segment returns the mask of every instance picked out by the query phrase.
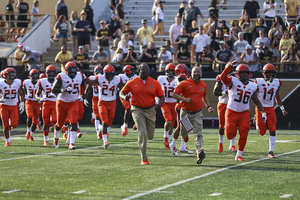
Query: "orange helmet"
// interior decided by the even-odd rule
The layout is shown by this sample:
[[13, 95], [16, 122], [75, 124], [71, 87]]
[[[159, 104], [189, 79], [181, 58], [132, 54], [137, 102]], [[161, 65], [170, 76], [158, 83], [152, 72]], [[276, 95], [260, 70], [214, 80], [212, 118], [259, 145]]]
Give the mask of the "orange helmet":
[[39, 79], [46, 78], [46, 75], [44, 73], [40, 73]]
[[133, 73], [134, 73], [134, 67], [130, 65], [126, 65], [125, 67], [124, 65], [123, 71], [125, 74], [130, 75]]
[[115, 68], [111, 65], [109, 64], [105, 66], [103, 72], [104, 70], [104, 75], [108, 81], [111, 81], [113, 78], [115, 74]]
[[32, 79], [37, 80], [39, 77], [39, 71], [36, 69], [32, 69], [29, 73], [29, 78]]
[[165, 69], [166, 73], [166, 77], [167, 76], [170, 78], [174, 77], [175, 73], [175, 68], [176, 68], [175, 64], [171, 63], [167, 64], [167, 65]]
[[77, 71], [77, 67], [75, 63], [70, 61], [71, 62], [68, 62], [65, 66], [66, 72], [71, 79], [72, 79], [76, 76], [78, 69]]
[[[237, 78], [242, 81], [248, 81], [250, 77], [250, 71], [247, 65], [243, 64], [239, 64], [236, 69], [236, 72], [235, 73]], [[241, 76], [240, 73], [242, 72], [246, 72], [247, 74], [247, 76]]]
[[8, 79], [10, 79], [14, 80], [16, 77], [16, 70], [13, 68], [6, 68], [3, 72], [3, 78]]
[[180, 82], [184, 80], [187, 80], [187, 76], [184, 74], [182, 74], [177, 77], [178, 82]]
[[104, 73], [103, 72], [103, 70], [102, 66], [98, 65], [94, 68], [94, 73], [95, 75], [100, 74]]
[[3, 76], [4, 70], [1, 70], [0, 77], [3, 78], [5, 78]]
[[46, 69], [46, 74], [48, 78], [50, 78], [54, 79], [56, 75], [57, 72], [55, 67], [53, 65], [49, 65]]
[[184, 64], [178, 64], [175, 69], [175, 72], [176, 76], [183, 74], [187, 75], [188, 76], [189, 75], [189, 71], [188, 67]]
[[263, 73], [262, 73], [265, 79], [269, 81], [273, 79], [274, 78], [275, 78], [276, 73], [276, 69], [273, 64], [269, 63], [267, 63], [263, 68]]

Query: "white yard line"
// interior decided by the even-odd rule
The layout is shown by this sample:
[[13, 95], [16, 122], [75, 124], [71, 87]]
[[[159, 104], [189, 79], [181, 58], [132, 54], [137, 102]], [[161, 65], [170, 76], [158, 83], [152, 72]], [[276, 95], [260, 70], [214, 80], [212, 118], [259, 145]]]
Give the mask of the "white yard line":
[[8, 191], [4, 191], [1, 193], [12, 193], [20, 191], [21, 190], [12, 190]]
[[[155, 193], [168, 188], [186, 183], [194, 180], [198, 179], [224, 171], [229, 169], [238, 167], [254, 163], [269, 159], [271, 159], [266, 157], [266, 158], [256, 160], [248, 162], [243, 162], [237, 165], [235, 165], [223, 168], [197, 176], [195, 176], [195, 177], [183, 180], [167, 185], [151, 190], [134, 195], [123, 199], [124, 200], [129, 200], [133, 199], [138, 198], [145, 195]], [[275, 157], [278, 157], [295, 153], [300, 152], [300, 149], [294, 151], [281, 154], [280, 154]]]
[[87, 191], [85, 190], [79, 190], [81, 191], [76, 191], [72, 193], [74, 194], [78, 194], [85, 193]]

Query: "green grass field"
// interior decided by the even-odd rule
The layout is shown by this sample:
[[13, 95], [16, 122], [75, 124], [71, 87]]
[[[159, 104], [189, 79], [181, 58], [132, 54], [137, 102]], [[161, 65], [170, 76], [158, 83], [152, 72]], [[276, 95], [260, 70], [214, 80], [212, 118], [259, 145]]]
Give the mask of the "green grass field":
[[[120, 128], [112, 128], [108, 140], [110, 144], [109, 149], [105, 150], [102, 146], [102, 140], [97, 140], [96, 135], [92, 126], [82, 126], [81, 130], [83, 134], [82, 138], [76, 140], [76, 151], [68, 150], [64, 145], [64, 140], [60, 139], [60, 147], [56, 150], [52, 145], [52, 138], [49, 146], [43, 146], [43, 136], [40, 131], [34, 135], [35, 141], [31, 142], [26, 139], [25, 134], [12, 136], [12, 143], [10, 147], [4, 147], [4, 138], [0, 139], [0, 166], [1, 170], [0, 183], [0, 199], [173, 199], [240, 199], [300, 199], [300, 131], [282, 130], [277, 131], [277, 140], [274, 151], [276, 159], [267, 159], [269, 135], [261, 136], [254, 130], [250, 131], [247, 144], [243, 154], [244, 162], [233, 161], [235, 154], [227, 150], [230, 142], [226, 140], [223, 153], [218, 153], [218, 129], [204, 129], [204, 148], [206, 156], [201, 165], [197, 165], [194, 141], [192, 136], [187, 146], [194, 154], [179, 153], [178, 157], [173, 156], [170, 150], [165, 150], [163, 142], [163, 129], [156, 129], [154, 140], [148, 142], [147, 153], [150, 165], [146, 166], [140, 165], [141, 160], [137, 143], [137, 133], [130, 129], [127, 137], [122, 137]], [[25, 131], [26, 127], [20, 127], [12, 131]], [[177, 148], [180, 148], [180, 141], [177, 141]], [[237, 135], [236, 147], [238, 139]]]

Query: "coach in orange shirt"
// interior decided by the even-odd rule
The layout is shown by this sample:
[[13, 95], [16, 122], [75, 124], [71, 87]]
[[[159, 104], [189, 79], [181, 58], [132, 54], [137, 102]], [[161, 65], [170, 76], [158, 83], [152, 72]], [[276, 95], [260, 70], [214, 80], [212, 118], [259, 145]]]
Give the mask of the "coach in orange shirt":
[[[207, 85], [202, 81], [200, 79], [202, 72], [200, 67], [194, 67], [192, 70], [192, 76], [187, 80], [182, 81], [175, 89], [173, 93], [172, 97], [180, 101], [182, 106], [180, 113], [180, 119], [182, 119], [186, 114], [194, 128], [193, 130], [195, 135], [195, 143], [197, 154], [197, 164], [201, 164], [203, 159], [205, 158], [205, 154], [203, 148], [203, 138], [202, 134], [203, 122], [203, 115], [201, 110], [203, 106], [203, 102], [206, 105], [209, 112], [213, 112], [214, 110], [210, 105], [208, 98], [206, 94]], [[186, 143], [188, 140], [188, 136], [186, 131], [181, 127], [181, 134]]]
[[[129, 100], [130, 96], [126, 96], [130, 92], [132, 93], [131, 98], [131, 110], [133, 119], [137, 127], [138, 133], [138, 142], [141, 153], [142, 159], [141, 165], [149, 165], [146, 153], [147, 139], [152, 140], [154, 136], [155, 128], [156, 113], [156, 109], [162, 106], [164, 102], [164, 93], [161, 88], [160, 84], [154, 79], [149, 76], [149, 66], [145, 63], [141, 63], [138, 68], [139, 76], [127, 82], [123, 88], [120, 93], [120, 97], [125, 100]], [[159, 97], [159, 104], [155, 105], [155, 96]]]

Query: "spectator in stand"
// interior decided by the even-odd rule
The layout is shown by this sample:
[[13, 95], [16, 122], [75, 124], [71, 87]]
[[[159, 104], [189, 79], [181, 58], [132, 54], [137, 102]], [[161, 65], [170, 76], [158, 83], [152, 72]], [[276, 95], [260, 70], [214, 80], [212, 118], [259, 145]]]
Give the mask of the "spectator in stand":
[[[150, 54], [152, 53], [149, 53], [149, 48], [148, 50], [147, 45], [143, 45], [142, 48], [142, 53], [140, 53], [137, 59], [140, 62], [146, 62], [144, 63], [153, 62], [150, 60], [154, 57]], [[151, 68], [150, 65], [151, 64], [148, 64], [150, 69], [150, 71], [156, 71], [156, 65], [154, 64], [153, 63]], [[150, 48], [150, 43], [149, 46]], [[155, 63], [155, 60], [154, 61]]]
[[73, 54], [76, 55], [77, 53], [77, 49], [78, 45], [77, 40], [77, 33], [78, 32], [74, 31], [75, 25], [78, 21], [78, 16], [76, 11], [72, 11], [71, 13], [70, 20], [70, 26], [72, 38], [73, 46]]
[[84, 12], [83, 11], [80, 15], [80, 19], [76, 24], [74, 30], [75, 31], [77, 32], [77, 37], [78, 45], [80, 46], [84, 46], [85, 48], [85, 52], [88, 52], [90, 44], [90, 33], [92, 30], [91, 26], [90, 25], [89, 21], [86, 20], [87, 14]]
[[132, 64], [136, 62], [137, 58], [137, 57], [136, 53], [133, 52], [133, 48], [134, 47], [130, 46], [128, 48], [128, 53], [124, 53], [124, 60], [122, 61], [126, 62], [130, 63], [128, 64], [134, 67], [135, 69], [136, 65], [134, 64]]
[[244, 35], [244, 39], [247, 40], [250, 45], [252, 44], [252, 22], [250, 22], [250, 19], [248, 14], [244, 14], [242, 19], [239, 24], [241, 28]]
[[128, 37], [128, 39], [132, 41], [132, 43], [134, 42], [135, 34], [134, 29], [133, 31], [130, 27], [130, 23], [131, 22], [127, 21], [125, 23], [125, 29], [122, 33], [122, 34], [126, 34]]
[[62, 15], [66, 16], [66, 20], [68, 21], [68, 9], [65, 3], [65, 0], [58, 0], [58, 1], [55, 8], [55, 12], [56, 20], [58, 20], [60, 15]]
[[185, 8], [186, 8], [187, 3], [188, 2], [184, 0], [181, 4], [179, 10], [177, 14], [178, 17], [179, 15], [180, 19], [181, 25], [184, 25], [185, 20], [183, 16]]
[[290, 32], [290, 38], [294, 39], [297, 45], [298, 43], [299, 45], [300, 40], [300, 36], [297, 31], [296, 28], [297, 27], [291, 27]]
[[266, 46], [263, 46], [262, 49], [262, 51], [259, 55], [259, 62], [263, 64], [260, 65], [260, 69], [263, 69], [263, 66], [268, 63], [273, 63], [275, 61], [275, 57], [273, 56], [273, 52], [268, 50], [270, 49]]
[[[201, 63], [201, 68], [203, 72], [206, 71], [206, 72], [209, 71], [213, 72], [213, 70], [212, 65], [214, 60], [214, 56], [210, 53], [209, 48], [206, 46], [205, 45], [202, 49], [202, 56], [201, 54], [198, 60], [198, 65], [200, 65]], [[204, 63], [206, 63], [206, 64], [202, 64]], [[208, 62], [210, 64], [207, 64]]]
[[219, 42], [220, 50], [217, 51], [215, 58], [215, 60], [217, 63], [214, 68], [213, 70], [216, 71], [222, 72], [225, 67], [225, 65], [229, 62], [233, 61], [234, 59], [234, 58], [230, 50], [226, 48], [224, 40]]
[[152, 19], [151, 17], [152, 22], [153, 30], [156, 30], [157, 23], [156, 20], [156, 11], [158, 4], [159, 0], [154, 0], [152, 8]]
[[111, 34], [110, 30], [106, 27], [105, 22], [104, 20], [101, 20], [100, 23], [101, 28], [98, 30], [97, 31], [96, 36], [96, 40], [98, 40], [98, 46], [103, 48], [103, 50], [107, 53], [109, 62], [111, 60], [111, 56], [109, 44], [109, 40], [111, 40]]
[[197, 21], [197, 17], [198, 15], [203, 19], [204, 19], [203, 15], [200, 10], [199, 8], [194, 6], [195, 1], [193, 0], [189, 0], [189, 7], [185, 8], [185, 9], [183, 17], [184, 17], [186, 22], [185, 24], [186, 30], [190, 30], [189, 29], [191, 26], [192, 21], [195, 20]]
[[246, 47], [246, 46], [250, 44], [245, 40], [243, 39], [244, 37], [243, 33], [241, 32], [239, 33], [238, 34], [238, 42], [237, 40], [234, 44], [234, 54], [235, 52], [234, 56], [235, 60], [239, 61], [242, 54], [245, 53]]
[[[257, 18], [260, 17], [260, 7], [258, 2], [254, 0], [248, 0], [250, 1], [246, 1], [242, 10], [241, 17], [243, 18], [245, 13], [247, 13], [248, 14], [251, 21], [254, 26], [255, 23]], [[252, 29], [254, 28], [252, 27], [251, 27]]]
[[264, 32], [265, 36], [266, 37], [267, 37], [268, 31], [267, 27], [263, 25], [264, 23], [264, 19], [262, 18], [258, 18], [256, 24], [257, 22], [257, 26], [254, 27], [253, 32], [253, 43], [259, 36], [260, 38], [260, 36], [259, 32], [262, 31]]
[[295, 43], [294, 39], [290, 38], [289, 32], [287, 31], [288, 30], [284, 31], [284, 36], [280, 41], [279, 45], [279, 49], [281, 52], [281, 58], [282, 58], [287, 54], [287, 50], [290, 48], [294, 48], [295, 44], [296, 46], [296, 41]]
[[105, 51], [103, 47], [98, 46], [98, 51], [97, 51], [93, 54], [92, 61], [94, 63], [103, 67], [104, 68], [106, 64], [110, 61], [109, 58], [107, 51]]
[[26, 31], [28, 27], [28, 18], [30, 19], [29, 10], [29, 5], [23, 0], [19, 0], [16, 5], [16, 9], [18, 13], [19, 14], [28, 14], [28, 16], [27, 15], [18, 15], [17, 17], [17, 21], [25, 21], [23, 22], [17, 22], [18, 34], [22, 34], [21, 37], [23, 37], [26, 33]]
[[263, 4], [263, 8], [265, 15], [266, 25], [268, 32], [271, 29], [272, 23], [275, 17], [275, 13], [277, 4], [275, 1], [276, 0], [268, 0]]
[[122, 71], [122, 65], [119, 63], [123, 62], [123, 49], [121, 48], [117, 48], [117, 49], [113, 57], [111, 62], [112, 62], [114, 67], [116, 71]]
[[122, 34], [121, 39], [118, 44], [118, 48], [122, 48], [124, 54], [127, 54], [128, 52], [128, 48], [129, 46], [133, 46], [133, 45], [132, 41], [128, 39], [128, 35], [126, 34]]
[[[180, 49], [181, 46], [185, 46], [188, 52], [192, 51], [191, 50], [191, 41], [190, 37], [186, 34], [186, 29], [187, 28], [183, 27], [181, 29], [181, 35], [179, 35], [176, 39], [174, 44], [177, 45], [178, 45], [178, 49]], [[177, 52], [174, 53], [177, 54]]]
[[217, 28], [216, 30], [216, 34], [215, 37], [211, 37], [211, 42], [210, 47], [213, 49], [210, 51], [216, 53], [219, 49], [220, 51], [220, 41], [224, 41], [224, 38], [222, 34], [222, 30], [221, 28]]
[[[15, 25], [14, 21], [15, 21], [14, 9], [12, 4], [14, 3], [14, 0], [9, 0], [7, 5], [6, 6], [5, 10], [6, 16], [6, 20], [8, 24], [8, 28], [7, 32], [8, 34], [13, 34]], [[9, 35], [10, 38], [11, 35]]]
[[23, 58], [22, 59], [23, 65], [26, 64], [27, 64], [27, 70], [30, 71], [32, 69], [40, 69], [40, 65], [39, 64], [43, 61], [44, 55], [42, 52], [32, 50], [28, 47], [26, 47], [24, 51], [25, 53]]
[[241, 27], [239, 25], [239, 21], [237, 20], [232, 20], [230, 24], [233, 26], [231, 27], [235, 29], [235, 33], [237, 34], [242, 31]]
[[73, 60], [73, 57], [71, 52], [66, 50], [68, 49], [64, 46], [62, 46], [61, 49], [61, 51], [56, 55], [55, 60], [56, 63], [61, 63], [61, 72], [65, 71], [65, 64], [68, 63], [68, 62]]
[[89, 59], [88, 55], [84, 52], [84, 46], [79, 46], [79, 50], [78, 51], [79, 53], [74, 56], [73, 62], [76, 63], [77, 67], [82, 71], [87, 70], [89, 70]]
[[171, 52], [166, 50], [166, 46], [162, 46], [161, 49], [161, 51], [158, 55], [158, 60], [160, 63], [159, 68], [159, 72], [164, 72], [165, 70], [166, 65], [172, 62], [172, 56]]
[[194, 62], [194, 54], [196, 58], [196, 63], [201, 56], [202, 56], [203, 52], [202, 53], [203, 47], [205, 47], [209, 48], [211, 42], [208, 36], [204, 33], [204, 29], [202, 25], [200, 25], [199, 28], [199, 34], [198, 34], [194, 37], [193, 44], [193, 50], [191, 50], [191, 57], [192, 57], [191, 61]]
[[94, 13], [92, 7], [90, 6], [91, 2], [91, 0], [84, 0], [84, 4], [85, 4], [83, 8], [83, 12], [87, 13], [87, 15], [86, 20], [89, 21], [90, 25], [90, 27], [92, 30], [90, 33], [94, 39], [95, 35], [95, 33], [96, 31], [93, 19], [94, 17]]
[[38, 0], [34, 0], [33, 2], [33, 6], [31, 11], [32, 15], [31, 19], [32, 23], [32, 27], [36, 24], [39, 19], [39, 12], [38, 5], [39, 7], [39, 2]]
[[220, 28], [222, 29], [222, 33], [225, 34], [229, 34], [229, 29], [226, 24], [226, 22], [227, 21], [223, 20], [221, 21], [220, 22]]
[[285, 72], [300, 72], [299, 64], [298, 64], [300, 60], [299, 59], [297, 55], [296, 56], [296, 51], [292, 48], [288, 48], [288, 50], [286, 54], [285, 54], [281, 60], [282, 61], [280, 62], [285, 64], [283, 70]]
[[19, 66], [24, 66], [23, 61], [22, 63], [22, 58], [23, 58], [25, 54], [23, 49], [23, 45], [24, 44], [20, 43], [19, 42], [17, 50], [14, 52], [14, 57], [16, 60], [16, 65]]
[[57, 33], [57, 37], [59, 41], [59, 46], [60, 44], [59, 48], [63, 47], [61, 46], [66, 46], [67, 48], [68, 31], [68, 24], [66, 20], [66, 17], [64, 15], [60, 15], [59, 18], [54, 27], [55, 32]]
[[189, 68], [191, 68], [190, 61], [191, 63], [191, 58], [190, 53], [188, 53], [186, 48], [185, 46], [181, 46], [180, 50], [177, 54], [177, 61], [182, 64], [182, 63], [186, 65]]
[[297, 19], [299, 15], [298, 12], [299, 14], [299, 0], [284, 0], [285, 10], [285, 14], [287, 19], [287, 23], [291, 23], [295, 24]]
[[204, 30], [204, 33], [208, 35], [209, 28], [214, 21], [215, 20], [211, 17], [208, 17], [208, 19], [207, 24], [206, 22], [203, 26]]
[[[280, 56], [279, 45], [280, 39], [279, 41], [279, 36], [281, 33], [281, 32], [279, 28], [280, 24], [276, 22], [275, 22], [273, 26], [270, 30], [268, 36], [270, 37], [268, 37], [270, 41], [273, 54], [273, 55], [275, 62], [279, 63], [280, 61]], [[273, 65], [275, 66], [277, 71], [280, 72], [280, 66], [278, 63], [277, 65]]]
[[[180, 16], [177, 15], [175, 18], [175, 23], [170, 26], [169, 33], [170, 40], [171, 44], [174, 48], [174, 51], [177, 52], [178, 50], [178, 45], [175, 45], [175, 42], [177, 38], [181, 33], [181, 28], [184, 27], [184, 26], [180, 24]], [[174, 61], [176, 60], [174, 56]]]
[[270, 47], [271, 43], [270, 45], [270, 41], [266, 36], [265, 38], [265, 34], [262, 30], [260, 31], [259, 32], [260, 37], [257, 38], [253, 44], [256, 49], [257, 56], [259, 57], [260, 52], [261, 53], [263, 45], [264, 46]]
[[233, 44], [231, 40], [230, 39], [230, 35], [228, 34], [224, 34], [224, 40], [226, 48], [232, 51], [233, 51]]
[[111, 59], [113, 57], [117, 49], [118, 44], [119, 40], [120, 39], [116, 38], [113, 40], [113, 44], [114, 45], [110, 46], [110, 51]]
[[142, 52], [142, 45], [146, 45], [150, 42], [152, 41], [154, 44], [155, 47], [155, 41], [154, 37], [153, 30], [152, 28], [147, 26], [147, 24], [148, 24], [146, 19], [142, 19], [141, 24], [142, 22], [143, 27], [139, 28], [137, 32], [137, 40], [139, 41], [140, 45], [140, 52]]
[[158, 5], [156, 9], [156, 17], [155, 15], [156, 21], [156, 29], [155, 29], [153, 34], [156, 35], [158, 31], [160, 36], [160, 40], [163, 41], [166, 39], [163, 37], [161, 37], [165, 35], [164, 24], [164, 11], [163, 7], [165, 3], [165, 1], [159, 1]]
[[172, 47], [171, 46], [170, 40], [166, 40], [165, 42], [166, 50], [170, 51], [172, 54], [172, 56], [175, 52], [175, 49]]
[[110, 10], [113, 15], [115, 12], [115, 8], [119, 1], [120, 0], [111, 0], [109, 4], [110, 6]]
[[280, 27], [279, 28], [282, 33], [283, 36], [283, 33], [286, 29], [287, 31], [287, 29], [284, 22], [283, 23], [283, 19], [279, 16], [275, 16], [274, 21], [275, 22], [279, 23], [280, 25]]
[[198, 34], [199, 32], [198, 24], [197, 21], [194, 20], [192, 23], [192, 27], [189, 27], [191, 28], [187, 31], [187, 35], [191, 38], [191, 42], [193, 42], [193, 40], [194, 36]]
[[252, 72], [258, 72], [261, 70], [258, 70], [257, 65], [257, 60], [258, 62], [257, 55], [250, 45], [247, 45], [246, 48], [246, 52], [242, 54], [240, 60], [239, 60], [241, 64], [246, 64], [248, 67], [251, 73]]
[[234, 42], [238, 40], [238, 33], [236, 33], [236, 29], [232, 27], [230, 29], [230, 34], [229, 32], [230, 38], [230, 39], [233, 43], [234, 45]]
[[209, 16], [213, 18], [214, 19], [218, 19], [219, 17], [219, 11], [217, 7], [217, 4], [219, 4], [219, 1], [217, 0], [211, 0], [211, 2], [208, 8], [209, 14]]
[[211, 40], [211, 44], [212, 42], [216, 36], [216, 31], [219, 27], [219, 22], [218, 20], [214, 20], [212, 24], [208, 27], [208, 34], [207, 34], [210, 38]]
[[114, 39], [118, 37], [118, 38], [120, 37], [122, 32], [121, 33], [121, 28], [120, 21], [116, 19], [116, 15], [114, 14], [112, 14], [111, 18], [108, 22], [107, 20], [106, 26], [110, 31], [112, 35], [113, 40]]
[[[158, 53], [153, 42], [149, 42], [148, 44], [149, 48], [148, 47], [147, 51], [151, 56], [151, 57], [149, 61], [150, 62], [156, 62], [157, 57]], [[156, 68], [156, 64], [149, 64], [148, 66], [150, 67], [150, 71], [154, 70], [152, 71], [154, 71], [158, 70]]]
[[125, 28], [125, 24], [124, 15], [128, 13], [125, 13], [124, 10], [124, 5], [123, 7], [124, 0], [119, 0], [119, 2], [116, 7], [115, 12], [115, 14], [117, 18], [120, 22], [121, 27], [121, 31], [123, 31]]

